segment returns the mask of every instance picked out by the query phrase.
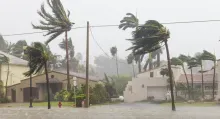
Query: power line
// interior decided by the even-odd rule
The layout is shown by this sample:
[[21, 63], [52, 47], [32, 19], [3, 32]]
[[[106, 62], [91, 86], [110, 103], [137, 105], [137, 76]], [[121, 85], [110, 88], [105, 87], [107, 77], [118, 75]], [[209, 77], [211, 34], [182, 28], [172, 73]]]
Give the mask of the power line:
[[[97, 41], [94, 37], [91, 27], [90, 28], [90, 32], [93, 40], [93, 42], [94, 40], [97, 45], [107, 57], [111, 58], [104, 50]], [[118, 62], [127, 64], [128, 63], [124, 62], [118, 61]]]
[[[173, 24], [185, 24], [196, 23], [200, 23], [215, 22], [220, 22], [220, 20], [202, 20], [200, 21], [183, 21], [177, 22], [179, 21], [175, 22], [170, 22], [160, 23], [163, 24], [170, 24], [168, 25]], [[26, 35], [37, 34], [46, 32], [48, 31], [43, 31], [39, 32], [29, 32], [25, 33], [11, 34], [1, 35], [5, 37], [9, 36], [13, 36]], [[118, 24], [116, 25], [101, 25], [89, 26], [94, 28], [109, 27], [116, 27], [120, 25]], [[86, 28], [86, 26], [82, 26], [80, 27], [75, 27], [71, 29], [79, 29]]]

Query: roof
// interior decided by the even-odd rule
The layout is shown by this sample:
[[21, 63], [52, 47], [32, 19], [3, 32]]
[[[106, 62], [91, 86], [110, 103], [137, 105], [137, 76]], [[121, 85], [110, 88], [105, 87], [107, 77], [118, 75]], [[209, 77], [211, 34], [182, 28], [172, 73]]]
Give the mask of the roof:
[[28, 63], [28, 61], [22, 59], [12, 55], [6, 53], [2, 51], [0, 51], [0, 54], [2, 54], [9, 58], [9, 64], [22, 65], [27, 65]]
[[[203, 78], [204, 83], [212, 83], [213, 81], [213, 74], [205, 74], [204, 73]], [[200, 74], [193, 74], [193, 82], [196, 83], [202, 83], [202, 75]], [[178, 80], [177, 81], [177, 82], [182, 83], [186, 83], [186, 79], [184, 74], [181, 74]], [[187, 74], [187, 77], [190, 84], [191, 82], [191, 74]], [[219, 81], [217, 79], [218, 75], [216, 73], [215, 82]]]
[[[49, 78], [49, 83], [62, 83], [59, 79], [55, 78]], [[42, 81], [38, 81], [37, 83], [46, 83], [46, 80], [40, 80]]]
[[[86, 74], [84, 73], [79, 73], [70, 71], [69, 74], [69, 75], [74, 76], [78, 78], [86, 79]], [[101, 81], [102, 79], [100, 77], [94, 76], [89, 76], [89, 80], [96, 81]], [[61, 74], [67, 74], [67, 71], [65, 70], [55, 70], [51, 72], [63, 73]], [[66, 80], [67, 80], [67, 79], [66, 78]]]

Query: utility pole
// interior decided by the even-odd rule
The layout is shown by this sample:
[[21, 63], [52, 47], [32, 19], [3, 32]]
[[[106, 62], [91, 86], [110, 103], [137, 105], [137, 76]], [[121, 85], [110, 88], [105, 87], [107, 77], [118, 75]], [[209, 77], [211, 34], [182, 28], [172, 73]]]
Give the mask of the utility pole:
[[86, 101], [85, 99], [86, 103], [85, 101], [85, 107], [88, 108], [89, 106], [89, 23], [87, 20], [87, 37], [86, 52]]

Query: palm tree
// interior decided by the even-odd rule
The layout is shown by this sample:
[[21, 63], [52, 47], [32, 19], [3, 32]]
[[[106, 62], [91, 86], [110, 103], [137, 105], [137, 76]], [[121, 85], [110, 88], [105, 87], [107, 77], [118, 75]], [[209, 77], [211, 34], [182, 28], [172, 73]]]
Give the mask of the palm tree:
[[209, 60], [213, 61], [214, 66], [213, 67], [213, 84], [212, 97], [214, 101], [215, 96], [214, 98], [215, 93], [214, 95], [215, 86], [215, 82], [216, 70], [216, 56], [213, 54], [205, 50], [204, 50], [201, 58], [204, 60]]
[[[44, 68], [44, 70], [46, 75], [47, 87], [48, 105], [48, 109], [50, 109], [51, 108], [50, 101], [49, 83], [48, 71], [47, 66], [48, 66], [47, 63], [49, 59], [49, 54], [45, 45], [39, 42], [34, 42], [33, 46], [32, 47], [30, 46], [25, 47], [24, 50], [25, 54], [29, 54], [27, 56], [29, 61], [29, 65], [30, 67], [29, 71], [25, 72], [24, 75], [29, 77], [30, 76], [33, 74], [36, 74], [43, 71]], [[35, 57], [33, 58], [30, 57]]]
[[172, 102], [172, 110], [175, 111], [175, 107], [173, 91], [173, 79], [171, 69], [170, 57], [169, 52], [168, 44], [167, 42], [170, 36], [170, 32], [164, 26], [158, 22], [154, 20], [149, 20], [142, 26], [138, 27], [137, 31], [135, 33], [134, 31], [133, 39], [127, 39], [130, 40], [132, 42], [133, 46], [128, 49], [133, 51], [134, 55], [141, 54], [139, 55], [149, 53], [157, 50], [161, 48], [161, 44], [164, 43], [166, 48], [168, 65], [170, 81], [171, 96]]
[[183, 62], [181, 59], [174, 57], [171, 59], [171, 65], [176, 65], [174, 66], [180, 65], [182, 68], [186, 79], [187, 85], [188, 95], [190, 99], [190, 88], [188, 78], [186, 74], [186, 73]]
[[127, 63], [132, 65], [133, 73], [134, 78], [135, 76], [135, 74], [133, 60], [135, 59], [133, 54], [132, 53], [128, 55], [127, 59]]
[[116, 65], [117, 73], [118, 79], [119, 77], [118, 66], [117, 53], [117, 47], [113, 47], [110, 49], [110, 53], [111, 51], [112, 56], [116, 58]]
[[[126, 14], [127, 16], [123, 18], [120, 22], [119, 29], [127, 30], [125, 29], [129, 28], [135, 28], [135, 32], [137, 30], [139, 25], [139, 21], [137, 17], [138, 16], [136, 16], [131, 13], [128, 13]], [[140, 55], [139, 55], [134, 56], [137, 57], [136, 63], [138, 63], [139, 74], [140, 72], [141, 74], [141, 61], [142, 61], [140, 57], [144, 57]]]
[[70, 90], [71, 88], [69, 76], [69, 63], [68, 46], [68, 39], [67, 34], [69, 30], [70, 32], [72, 25], [75, 23], [73, 23], [69, 20], [70, 12], [66, 13], [62, 4], [60, 0], [47, 0], [47, 4], [48, 4], [52, 11], [52, 14], [50, 14], [47, 12], [46, 12], [44, 4], [41, 5], [41, 11], [38, 11], [38, 13], [44, 20], [43, 22], [41, 19], [40, 24], [42, 24], [37, 26], [32, 24], [32, 25], [34, 29], [38, 29], [43, 30], [48, 32], [44, 35], [46, 36], [50, 36], [46, 42], [46, 44], [48, 44], [53, 40], [59, 36], [63, 33], [65, 32], [66, 48], [67, 67], [67, 81], [68, 81], [67, 85], [67, 89]]
[[192, 71], [193, 67], [197, 67], [198, 65], [197, 59], [193, 57], [190, 59], [189, 59], [188, 63], [188, 67], [191, 71], [191, 91], [192, 99], [194, 99], [194, 91], [193, 82], [194, 84], [193, 79], [193, 75]]
[[207, 72], [203, 70], [203, 65], [202, 60], [204, 60], [203, 55], [203, 53], [199, 53], [199, 52], [195, 54], [195, 58], [197, 59], [198, 66], [199, 64], [201, 68], [202, 69], [198, 72], [201, 73], [202, 81], [202, 97], [204, 100], [204, 77], [203, 73]]
[[7, 98], [7, 89], [8, 85], [9, 73], [9, 58], [4, 55], [5, 54], [0, 54], [0, 64], [7, 63], [7, 75], [5, 89], [5, 98]]

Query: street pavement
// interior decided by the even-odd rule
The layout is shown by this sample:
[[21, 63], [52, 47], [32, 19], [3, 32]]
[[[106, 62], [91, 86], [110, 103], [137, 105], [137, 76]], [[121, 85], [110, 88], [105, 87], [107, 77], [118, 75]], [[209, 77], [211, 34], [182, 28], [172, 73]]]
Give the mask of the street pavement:
[[84, 108], [78, 108], [64, 107], [60, 108], [56, 107], [52, 107], [52, 109], [48, 110], [47, 107], [36, 107], [29, 109], [31, 108], [25, 107], [8, 107], [0, 108], [0, 119], [220, 119], [220, 106], [201, 107], [185, 106], [177, 107], [177, 109], [175, 112], [171, 111], [171, 106], [164, 106], [156, 104], [142, 103], [124, 103], [122, 104], [106, 105], [96, 106], [92, 106], [88, 109]]

